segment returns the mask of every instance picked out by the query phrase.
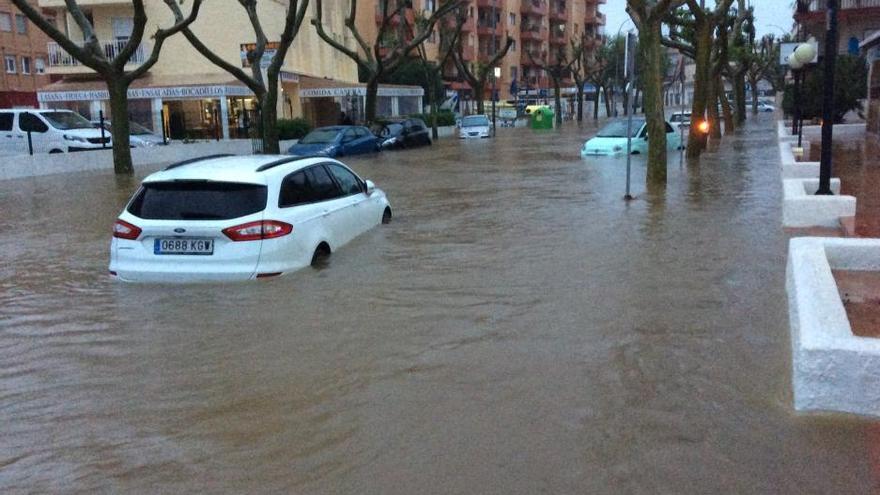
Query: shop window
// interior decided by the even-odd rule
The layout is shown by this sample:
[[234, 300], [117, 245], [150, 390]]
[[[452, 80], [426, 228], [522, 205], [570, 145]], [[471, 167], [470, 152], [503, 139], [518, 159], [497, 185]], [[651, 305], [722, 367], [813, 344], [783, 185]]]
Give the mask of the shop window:
[[16, 58], [13, 56], [8, 56], [8, 55], [4, 57], [5, 72], [11, 74], [16, 74]]
[[20, 14], [15, 14], [16, 27], [16, 31], [20, 34], [27, 34], [27, 19], [24, 15]]
[[11, 14], [6, 12], [0, 12], [0, 31], [7, 32], [12, 32], [12, 21]]
[[21, 60], [22, 74], [30, 74], [31, 72], [31, 58], [29, 57], [21, 57]]

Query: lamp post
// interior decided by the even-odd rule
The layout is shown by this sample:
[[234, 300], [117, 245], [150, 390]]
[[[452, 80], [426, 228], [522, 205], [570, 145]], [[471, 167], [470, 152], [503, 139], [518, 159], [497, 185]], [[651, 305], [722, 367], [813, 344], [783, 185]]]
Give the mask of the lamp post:
[[798, 132], [801, 113], [800, 91], [801, 75], [801, 70], [803, 65], [798, 58], [794, 56], [789, 56], [789, 63], [794, 79], [793, 98], [794, 96], [794, 108], [792, 122], [792, 134], [796, 134]]
[[[813, 61], [816, 55], [816, 51], [814, 45], [813, 46], [814, 41], [812, 38], [807, 42], [803, 43], [796, 48], [792, 58], [800, 64], [800, 84], [803, 85], [804, 79], [804, 71]], [[802, 120], [802, 114], [799, 107], [796, 109], [798, 121], [797, 120], [798, 138], [798, 148], [802, 148], [802, 129], [803, 125]]]
[[829, 195], [833, 194], [830, 187], [830, 183], [832, 167], [832, 144], [834, 109], [834, 75], [838, 42], [837, 16], [838, 0], [827, 0], [827, 19], [825, 40], [824, 57], [823, 112], [821, 134], [821, 149], [819, 187], [816, 193], [818, 195]]
[[491, 96], [492, 114], [492, 125], [493, 137], [496, 132], [496, 83], [497, 79], [501, 76], [501, 67], [493, 67], [492, 92]]

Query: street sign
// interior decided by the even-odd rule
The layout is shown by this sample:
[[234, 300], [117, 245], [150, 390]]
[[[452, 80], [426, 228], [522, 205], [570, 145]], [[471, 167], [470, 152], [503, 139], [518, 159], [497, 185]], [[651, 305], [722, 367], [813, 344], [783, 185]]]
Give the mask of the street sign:
[[[267, 42], [260, 63], [261, 68], [267, 68], [280, 47], [280, 42]], [[243, 69], [251, 67], [250, 56], [256, 49], [256, 43], [242, 43], [240, 46], [240, 55]]]

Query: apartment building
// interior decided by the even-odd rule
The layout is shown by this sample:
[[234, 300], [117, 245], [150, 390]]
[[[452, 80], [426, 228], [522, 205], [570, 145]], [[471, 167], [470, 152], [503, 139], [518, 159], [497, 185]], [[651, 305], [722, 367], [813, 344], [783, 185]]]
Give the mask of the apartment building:
[[[131, 120], [157, 132], [161, 130], [172, 138], [245, 138], [247, 126], [256, 119], [255, 98], [247, 87], [198, 53], [181, 34], [166, 40], [159, 60], [144, 76], [133, 83], [129, 91]], [[342, 111], [362, 108], [365, 89], [359, 82], [355, 63], [320, 39], [310, 22], [315, 15], [316, 4], [311, 2], [307, 17], [283, 64], [279, 85], [278, 115], [284, 117], [305, 117], [317, 125], [336, 124]], [[101, 111], [109, 113], [107, 89], [90, 68], [85, 67], [54, 43], [44, 41], [47, 58], [46, 71], [61, 79], [41, 88], [37, 96], [42, 107], [70, 108], [96, 120]], [[226, 61], [250, 71], [246, 55], [255, 41], [254, 31], [244, 10], [236, 0], [213, 0], [204, 3], [191, 28], [201, 41]], [[108, 56], [115, 54], [128, 40], [133, 28], [133, 9], [128, 0], [79, 0]], [[163, 1], [145, 2], [148, 22], [143, 42], [127, 64], [133, 69], [149, 57], [153, 44], [148, 34], [172, 23], [171, 13]], [[274, 0], [258, 3], [259, 16], [270, 43], [281, 38], [286, 10], [286, 1]], [[324, 28], [353, 49], [354, 43], [345, 33], [343, 24], [349, 0], [324, 0]], [[82, 39], [77, 25], [65, 8], [65, 0], [37, 0], [40, 7], [53, 15], [72, 39]], [[423, 90], [411, 87], [382, 88], [385, 98], [420, 101]]]
[[[855, 55], [859, 55], [859, 44], [864, 41], [872, 34], [880, 29], [880, 0], [838, 0], [838, 52], [842, 54], [847, 53]], [[826, 27], [826, 16], [827, 4], [826, 0], [797, 0], [794, 17], [801, 29], [801, 38], [806, 39], [811, 36], [819, 41], [820, 57], [824, 49], [824, 43]]]
[[[505, 45], [508, 36], [514, 41], [507, 55], [500, 61], [501, 75], [496, 84], [499, 99], [512, 101], [520, 98], [535, 97], [546, 93], [553, 85], [540, 65], [552, 64], [559, 50], [570, 46], [571, 40], [585, 36], [588, 50], [595, 50], [604, 43], [605, 16], [599, 9], [607, 0], [470, 0], [466, 7], [467, 17], [462, 29], [464, 62], [471, 64], [486, 63]], [[489, 100], [492, 96], [489, 87], [484, 95], [472, 95], [470, 87], [459, 75], [453, 64], [447, 64], [444, 69], [449, 88], [459, 92], [464, 98]], [[378, 28], [382, 24], [381, 0], [371, 0], [362, 3], [375, 14], [373, 19], [360, 19], [358, 26], [366, 39], [375, 40]], [[442, 4], [444, 0], [411, 0], [412, 7], [404, 12], [410, 22], [414, 17], [413, 10], [428, 15]], [[434, 33], [426, 44], [428, 57], [436, 60], [440, 38]], [[439, 29], [450, 29], [456, 24], [451, 17], [438, 24]], [[568, 93], [573, 92], [574, 81], [569, 77], [563, 81]], [[390, 21], [392, 31], [402, 20], [393, 17]]]
[[38, 29], [7, 0], [0, 0], [0, 57], [4, 63], [0, 75], [0, 108], [23, 107], [34, 107], [38, 106], [36, 90], [50, 81], [47, 72], [47, 47], [48, 37]]

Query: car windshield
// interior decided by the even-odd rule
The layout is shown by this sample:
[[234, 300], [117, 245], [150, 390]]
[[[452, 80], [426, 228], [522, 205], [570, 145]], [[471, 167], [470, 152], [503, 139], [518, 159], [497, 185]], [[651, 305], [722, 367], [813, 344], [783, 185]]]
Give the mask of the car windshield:
[[403, 125], [399, 123], [390, 123], [385, 126], [385, 129], [382, 130], [382, 136], [396, 136], [403, 130]]
[[328, 144], [334, 142], [339, 132], [337, 129], [327, 128], [329, 129], [317, 129], [311, 132], [298, 142], [300, 144]]
[[58, 129], [64, 130], [75, 129], [88, 129], [93, 128], [93, 125], [86, 119], [77, 113], [69, 111], [57, 111], [55, 112], [46, 112], [41, 114], [45, 119], [49, 121], [52, 126]]
[[467, 116], [462, 119], [462, 127], [487, 126], [489, 125], [489, 119], [484, 115], [477, 115], [473, 116]]
[[146, 182], [129, 206], [128, 211], [139, 218], [166, 220], [223, 220], [237, 218], [264, 210], [267, 203], [267, 187], [263, 185], [242, 183], [202, 181], [176, 181], [172, 182]]
[[[609, 123], [596, 134], [596, 137], [623, 137], [623, 138], [627, 137], [627, 120], [621, 120]], [[638, 130], [639, 130], [645, 121], [633, 118], [631, 130], [632, 132], [631, 136], [636, 137]]]
[[673, 122], [681, 122], [683, 121], [690, 120], [690, 115], [688, 114], [682, 114], [678, 113], [680, 114], [675, 114], [671, 116], [670, 121]]

